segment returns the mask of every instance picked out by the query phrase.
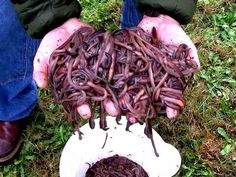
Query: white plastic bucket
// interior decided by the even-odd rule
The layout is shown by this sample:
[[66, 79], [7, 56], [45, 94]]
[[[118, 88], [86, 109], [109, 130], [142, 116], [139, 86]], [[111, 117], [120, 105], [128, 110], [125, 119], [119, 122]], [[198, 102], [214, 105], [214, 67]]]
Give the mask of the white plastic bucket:
[[79, 129], [83, 132], [83, 137], [80, 141], [77, 133], [72, 135], [66, 144], [63, 150], [60, 161], [60, 177], [84, 177], [88, 167], [101, 159], [109, 157], [117, 154], [126, 157], [142, 166], [149, 176], [150, 177], [171, 177], [177, 173], [181, 164], [181, 157], [178, 150], [173, 146], [167, 143], [165, 143], [158, 133], [153, 129], [153, 136], [155, 144], [159, 157], [155, 156], [153, 147], [150, 140], [144, 133], [144, 129], [145, 125], [135, 124], [130, 127], [131, 132], [125, 131], [126, 123], [126, 118], [122, 116], [121, 122], [122, 126], [117, 124], [114, 117], [107, 117], [107, 124], [109, 128], [106, 132], [99, 128], [99, 120], [95, 120], [96, 125], [95, 129], [91, 129], [87, 123]]

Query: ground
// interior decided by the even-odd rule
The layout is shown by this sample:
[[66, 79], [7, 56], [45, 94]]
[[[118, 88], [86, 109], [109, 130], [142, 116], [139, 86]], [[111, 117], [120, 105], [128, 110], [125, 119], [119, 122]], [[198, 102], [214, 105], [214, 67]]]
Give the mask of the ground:
[[[176, 120], [170, 121], [163, 117], [159, 117], [153, 126], [166, 142], [170, 143], [176, 147], [180, 152], [182, 157], [182, 166], [176, 177], [214, 176], [231, 177], [236, 176], [236, 67], [236, 5], [234, 0], [198, 0], [197, 10], [191, 22], [187, 25], [183, 27], [197, 47], [202, 69], [195, 75], [193, 83], [185, 90], [186, 107], [183, 113], [178, 116]], [[49, 89], [42, 90], [38, 90], [40, 100], [37, 109], [32, 113], [30, 121], [24, 134], [25, 142], [21, 152], [15, 160], [4, 166], [0, 166], [0, 177], [55, 177], [59, 175], [59, 162], [61, 153], [64, 146], [72, 131], [72, 127], [65, 119], [63, 108], [59, 105], [55, 104]], [[119, 28], [121, 0], [80, 0], [84, 9], [82, 15], [82, 19], [99, 29], [104, 28], [108, 30], [114, 30]]]

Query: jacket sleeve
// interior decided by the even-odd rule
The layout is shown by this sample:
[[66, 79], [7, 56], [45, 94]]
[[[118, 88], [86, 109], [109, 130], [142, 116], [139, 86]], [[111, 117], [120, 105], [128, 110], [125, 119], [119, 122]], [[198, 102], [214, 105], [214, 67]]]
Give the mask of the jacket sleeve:
[[137, 7], [140, 11], [146, 15], [151, 16], [156, 16], [159, 14], [163, 14], [168, 15], [177, 20], [181, 24], [185, 24], [189, 23], [194, 13], [196, 8], [197, 0], [136, 0], [136, 3]]
[[60, 25], [68, 19], [72, 17], [79, 17], [80, 15], [81, 10], [82, 10], [80, 5], [77, 0], [11, 0], [16, 10], [22, 24], [24, 28], [31, 37], [36, 38], [41, 38], [48, 32], [56, 27]]

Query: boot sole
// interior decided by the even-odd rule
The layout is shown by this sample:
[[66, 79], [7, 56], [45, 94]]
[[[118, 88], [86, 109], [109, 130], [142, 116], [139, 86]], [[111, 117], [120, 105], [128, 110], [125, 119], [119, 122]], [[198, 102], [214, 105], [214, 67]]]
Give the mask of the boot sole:
[[4, 157], [0, 158], [0, 164], [5, 163], [11, 160], [19, 151], [23, 143], [23, 140], [20, 140], [12, 151]]

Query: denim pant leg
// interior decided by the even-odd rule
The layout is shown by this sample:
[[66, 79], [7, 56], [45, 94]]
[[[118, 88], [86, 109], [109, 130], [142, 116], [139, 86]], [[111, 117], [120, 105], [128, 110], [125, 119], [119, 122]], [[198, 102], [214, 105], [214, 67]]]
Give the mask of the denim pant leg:
[[121, 25], [121, 29], [135, 27], [138, 25], [141, 20], [143, 16], [137, 9], [135, 4], [135, 0], [123, 0], [122, 12]]
[[0, 3], [0, 64], [0, 121], [11, 121], [23, 118], [29, 115], [32, 110], [37, 103], [38, 96], [37, 95], [37, 89], [32, 79], [33, 63], [33, 58], [39, 45], [40, 40], [34, 40], [30, 38], [20, 24], [14, 8], [10, 2], [10, 0], [2, 0]]

